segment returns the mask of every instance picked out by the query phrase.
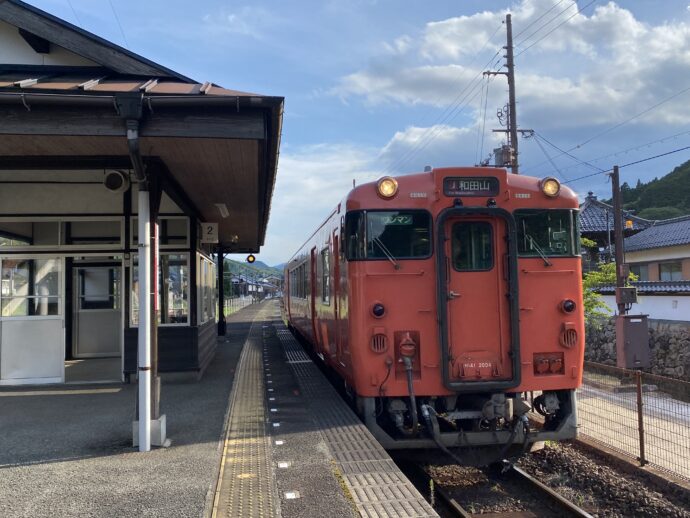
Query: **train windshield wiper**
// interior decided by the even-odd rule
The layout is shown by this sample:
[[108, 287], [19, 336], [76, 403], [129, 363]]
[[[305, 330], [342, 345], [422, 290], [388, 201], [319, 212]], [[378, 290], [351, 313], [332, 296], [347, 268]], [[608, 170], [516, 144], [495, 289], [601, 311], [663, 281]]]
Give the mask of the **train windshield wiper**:
[[543, 250], [537, 243], [535, 239], [529, 234], [525, 234], [525, 236], [529, 241], [532, 248], [536, 250], [539, 255], [543, 260], [546, 266], [552, 266], [552, 263], [548, 259]]
[[383, 242], [378, 237], [374, 236], [372, 241], [377, 244], [389, 261], [393, 264], [396, 270], [400, 269], [400, 265], [395, 259], [395, 258], [387, 248]]

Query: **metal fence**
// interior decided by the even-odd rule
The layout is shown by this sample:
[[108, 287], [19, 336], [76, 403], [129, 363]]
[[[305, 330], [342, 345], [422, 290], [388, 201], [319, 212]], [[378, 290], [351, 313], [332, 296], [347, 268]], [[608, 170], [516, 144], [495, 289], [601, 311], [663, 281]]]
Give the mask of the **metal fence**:
[[229, 298], [224, 299], [224, 306], [225, 310], [224, 314], [227, 316], [255, 302], [253, 298], [250, 294], [249, 296], [244, 296]]
[[592, 362], [585, 362], [583, 385], [578, 391], [578, 415], [581, 434], [620, 452], [636, 457], [641, 465], [650, 464], [686, 479], [690, 480], [690, 383], [683, 381], [633, 370], [622, 369]]

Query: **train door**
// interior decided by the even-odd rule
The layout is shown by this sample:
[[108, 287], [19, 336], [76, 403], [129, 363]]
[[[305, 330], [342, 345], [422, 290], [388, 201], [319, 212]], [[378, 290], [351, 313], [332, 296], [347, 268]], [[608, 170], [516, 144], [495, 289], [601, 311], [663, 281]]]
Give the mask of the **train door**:
[[483, 384], [482, 389], [511, 387], [519, 384], [519, 341], [517, 319], [517, 287], [510, 279], [516, 279], [516, 256], [509, 248], [514, 248], [514, 239], [510, 239], [510, 230], [514, 227], [511, 216], [501, 211], [502, 217], [495, 217], [490, 210], [454, 209], [440, 221], [441, 235], [446, 239], [439, 239], [439, 255], [443, 261], [439, 287], [439, 303], [442, 316], [442, 337], [444, 357], [444, 380], [449, 388], [471, 390], [478, 389], [477, 383]]

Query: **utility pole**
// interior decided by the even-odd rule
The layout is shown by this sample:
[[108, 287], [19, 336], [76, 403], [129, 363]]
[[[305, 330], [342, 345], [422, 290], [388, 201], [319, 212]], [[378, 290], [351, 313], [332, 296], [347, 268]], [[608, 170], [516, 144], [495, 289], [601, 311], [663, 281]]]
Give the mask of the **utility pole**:
[[492, 131], [506, 133], [508, 137], [508, 147], [510, 151], [508, 161], [503, 161], [502, 167], [509, 167], [514, 174], [519, 174], [518, 153], [518, 133], [533, 133], [533, 130], [522, 130], [518, 129], [517, 121], [515, 83], [514, 64], [514, 56], [511, 13], [506, 15], [507, 40], [506, 51], [506, 72], [492, 71], [485, 71], [483, 75], [506, 75], [509, 89], [508, 114], [507, 128]]
[[512, 26], [511, 14], [506, 15], [507, 38], [506, 55], [507, 75], [509, 91], [509, 128], [510, 140], [509, 144], [512, 148], [511, 161], [511, 166], [513, 174], [518, 174], [518, 149], [516, 105], [515, 94], [514, 60], [513, 51]]
[[[621, 201], [619, 179], [619, 166], [614, 166], [611, 174], [613, 203], [615, 253], [616, 275], [616, 282], [617, 292], [621, 292], [619, 289], [625, 287], [627, 277], [624, 266], [623, 233], [623, 227], [621, 207]], [[620, 296], [617, 296], [618, 315], [623, 315], [627, 312], [626, 305], [622, 300]]]

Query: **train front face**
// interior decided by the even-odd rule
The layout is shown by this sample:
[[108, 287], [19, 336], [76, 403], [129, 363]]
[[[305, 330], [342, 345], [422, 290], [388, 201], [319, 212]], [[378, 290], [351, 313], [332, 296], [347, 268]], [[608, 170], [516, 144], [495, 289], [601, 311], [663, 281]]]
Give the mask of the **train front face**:
[[[370, 429], [387, 448], [435, 447], [439, 442], [449, 447], [472, 448], [474, 457], [467, 462], [480, 465], [528, 447], [533, 441], [570, 439], [576, 435], [575, 390], [581, 382], [584, 347], [584, 328], [576, 194], [554, 180], [514, 175], [492, 168], [446, 168], [360, 186], [348, 196], [343, 242], [346, 250], [350, 283], [349, 314], [349, 358], [360, 409]], [[543, 415], [543, 426], [528, 418], [532, 409]]]

